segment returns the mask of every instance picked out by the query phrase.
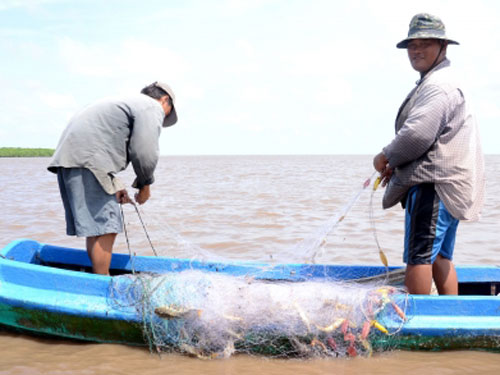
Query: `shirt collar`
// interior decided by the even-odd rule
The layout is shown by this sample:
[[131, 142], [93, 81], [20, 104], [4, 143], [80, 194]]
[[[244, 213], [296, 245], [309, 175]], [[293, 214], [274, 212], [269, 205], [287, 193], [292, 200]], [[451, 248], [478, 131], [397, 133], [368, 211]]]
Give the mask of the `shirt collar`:
[[435, 72], [446, 67], [449, 67], [450, 65], [450, 59], [449, 61], [446, 57], [442, 62], [437, 65], [426, 74], [425, 75], [424, 77], [416, 81], [416, 84], [419, 85], [426, 79], [430, 76]]

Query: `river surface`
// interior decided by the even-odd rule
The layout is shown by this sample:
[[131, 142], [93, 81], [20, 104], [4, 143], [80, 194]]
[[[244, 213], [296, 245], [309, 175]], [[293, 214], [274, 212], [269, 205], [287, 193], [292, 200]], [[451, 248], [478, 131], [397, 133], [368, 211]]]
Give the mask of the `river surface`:
[[[165, 156], [160, 159], [150, 201], [140, 208], [140, 213], [155, 250], [159, 255], [281, 262], [306, 262], [311, 260], [311, 252], [300, 242], [331, 229], [315, 261], [319, 263], [380, 264], [374, 232], [391, 265], [402, 265], [403, 211], [398, 207], [383, 211], [381, 207], [382, 189], [377, 190], [372, 197], [370, 189], [363, 190], [363, 182], [372, 175], [371, 156], [331, 156]], [[424, 372], [440, 374], [500, 374], [500, 354], [471, 351], [429, 352], [390, 351], [366, 357], [336, 359], [286, 360], [240, 355], [221, 360], [206, 361], [177, 354], [156, 355], [143, 348], [120, 345], [85, 343], [34, 337], [0, 330], [0, 374], [210, 374], [363, 374], [420, 374]], [[46, 170], [49, 158], [1, 158], [0, 163], [0, 248], [15, 239], [28, 238], [51, 244], [82, 248], [85, 240], [66, 236], [63, 209], [60, 200], [55, 176]], [[500, 155], [488, 155], [486, 159], [487, 193], [482, 218], [478, 223], [460, 223], [455, 251], [455, 264], [500, 264]], [[123, 209], [131, 251], [143, 255], [152, 255], [153, 251], [144, 233], [144, 229], [134, 209], [129, 205]], [[332, 228], [328, 225], [362, 189], [362, 194], [338, 225]], [[115, 245], [115, 252], [129, 253], [125, 236], [121, 233]], [[119, 176], [128, 186], [133, 182], [133, 172], [130, 167]], [[369, 217], [370, 201], [373, 208], [373, 220]]]

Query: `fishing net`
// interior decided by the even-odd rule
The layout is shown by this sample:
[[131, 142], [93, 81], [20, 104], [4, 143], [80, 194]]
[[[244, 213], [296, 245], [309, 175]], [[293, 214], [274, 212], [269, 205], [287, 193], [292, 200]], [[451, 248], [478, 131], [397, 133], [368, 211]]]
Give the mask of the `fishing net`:
[[[249, 266], [235, 275], [213, 271], [202, 271], [195, 267], [186, 271], [161, 274], [139, 273], [113, 277], [110, 295], [115, 306], [132, 309], [140, 320], [145, 340], [151, 350], [160, 353], [177, 351], [205, 359], [226, 358], [235, 353], [257, 354], [278, 357], [339, 357], [363, 355], [370, 356], [374, 350], [390, 348], [392, 338], [404, 324], [407, 296], [401, 288], [383, 284], [401, 285], [401, 281], [394, 283], [385, 260], [385, 273], [371, 278], [349, 282], [343, 281], [348, 275], [322, 273], [320, 265], [310, 266], [317, 271], [289, 277], [273, 268], [285, 265]], [[314, 264], [327, 237], [332, 234], [362, 193], [370, 185], [373, 174], [338, 213], [293, 249], [294, 255], [302, 256], [307, 264]], [[227, 264], [224, 259], [187, 241], [167, 225], [177, 244], [190, 259], [204, 270], [207, 263], [216, 261]], [[140, 211], [135, 207], [140, 219]], [[377, 241], [379, 252], [383, 254]], [[372, 194], [376, 189], [376, 181]]]
[[141, 319], [144, 336], [152, 351], [161, 353], [173, 351], [184, 353], [205, 359], [226, 358], [235, 353], [243, 353], [276, 357], [340, 357], [372, 354], [374, 342], [382, 335], [386, 344], [391, 341], [386, 338], [395, 334], [404, 322], [404, 312], [407, 301], [405, 293], [400, 289], [371, 283], [366, 285], [329, 280], [291, 281], [267, 280], [248, 275], [239, 277], [213, 272], [187, 270], [182, 272], [157, 275], [141, 273], [114, 277], [110, 294], [116, 304], [133, 307]]

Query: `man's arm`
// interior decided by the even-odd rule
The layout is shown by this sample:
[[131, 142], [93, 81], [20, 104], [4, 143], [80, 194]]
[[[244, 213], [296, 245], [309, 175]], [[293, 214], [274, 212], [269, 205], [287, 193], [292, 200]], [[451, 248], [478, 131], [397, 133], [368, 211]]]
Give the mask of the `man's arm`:
[[[144, 110], [136, 114], [134, 118], [134, 126], [130, 138], [128, 150], [130, 159], [136, 176], [133, 187], [141, 189], [145, 186], [151, 185], [154, 181], [154, 173], [159, 157], [159, 138], [164, 115], [161, 107], [156, 110], [152, 108], [148, 110]], [[143, 193], [146, 197], [146, 191]], [[149, 192], [149, 187], [147, 190]]]

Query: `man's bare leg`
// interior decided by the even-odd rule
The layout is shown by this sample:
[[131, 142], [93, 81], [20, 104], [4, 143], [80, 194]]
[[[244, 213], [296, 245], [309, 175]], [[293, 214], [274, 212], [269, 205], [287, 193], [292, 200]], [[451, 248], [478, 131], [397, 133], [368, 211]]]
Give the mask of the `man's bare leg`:
[[103, 235], [91, 237], [87, 237], [86, 242], [87, 251], [90, 259], [92, 263], [93, 272], [96, 274], [108, 275], [111, 260], [113, 244], [117, 235], [116, 233], [112, 233]]
[[438, 255], [433, 265], [432, 271], [435, 284], [438, 291], [440, 295], [458, 295], [458, 283], [456, 271], [454, 265], [450, 260]]
[[431, 264], [427, 265], [426, 264], [420, 265], [407, 265], [405, 276], [405, 284], [410, 294], [430, 294], [432, 285], [433, 269]]

